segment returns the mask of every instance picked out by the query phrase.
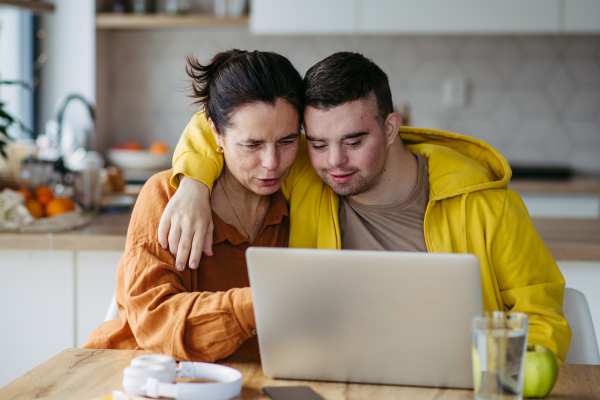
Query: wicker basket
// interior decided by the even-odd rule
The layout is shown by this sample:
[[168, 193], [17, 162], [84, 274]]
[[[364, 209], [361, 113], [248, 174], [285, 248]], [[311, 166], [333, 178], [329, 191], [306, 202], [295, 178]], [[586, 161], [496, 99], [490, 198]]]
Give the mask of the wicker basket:
[[34, 233], [49, 233], [63, 231], [81, 227], [89, 223], [92, 217], [88, 215], [84, 215], [80, 207], [76, 205], [75, 210], [50, 217], [41, 218], [33, 220], [33, 222], [16, 229], [10, 229], [10, 231]]

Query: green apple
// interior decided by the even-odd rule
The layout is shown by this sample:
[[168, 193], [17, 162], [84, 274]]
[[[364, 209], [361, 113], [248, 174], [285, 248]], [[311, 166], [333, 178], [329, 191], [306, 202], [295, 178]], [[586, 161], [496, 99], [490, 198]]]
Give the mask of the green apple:
[[547, 396], [553, 388], [558, 376], [558, 364], [555, 356], [551, 350], [543, 345], [528, 343], [525, 359], [525, 364], [523, 394], [523, 398], [542, 398]]

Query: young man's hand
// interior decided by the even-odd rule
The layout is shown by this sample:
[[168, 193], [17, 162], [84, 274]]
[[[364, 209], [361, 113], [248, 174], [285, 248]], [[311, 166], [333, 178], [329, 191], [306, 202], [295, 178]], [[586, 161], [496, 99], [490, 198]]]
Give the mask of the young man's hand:
[[176, 269], [183, 272], [189, 256], [189, 266], [193, 269], [198, 267], [203, 251], [208, 256], [212, 256], [213, 224], [210, 202], [210, 192], [208, 187], [202, 182], [181, 175], [179, 188], [170, 200], [162, 215], [158, 230], [158, 241], [164, 249], [168, 248], [176, 259]]

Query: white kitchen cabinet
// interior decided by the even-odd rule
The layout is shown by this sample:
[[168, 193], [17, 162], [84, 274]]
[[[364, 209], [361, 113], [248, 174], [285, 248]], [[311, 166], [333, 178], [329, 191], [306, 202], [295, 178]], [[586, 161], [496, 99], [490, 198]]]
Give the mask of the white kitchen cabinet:
[[356, 0], [305, 0], [301, 1], [293, 0], [253, 0], [252, 5], [250, 27], [251, 32], [255, 34], [345, 34], [356, 32]]
[[75, 255], [76, 271], [76, 346], [81, 347], [95, 328], [102, 323], [107, 310], [116, 288], [116, 271], [123, 252], [115, 251], [77, 251]]
[[427, 0], [416, 1], [410, 0], [253, 0], [250, 21], [251, 32], [255, 34], [306, 34], [310, 35], [331, 34], [518, 34], [600, 33], [600, 0]]
[[558, 261], [557, 263], [562, 273], [566, 283], [566, 287], [572, 288], [581, 292], [586, 296], [590, 309], [597, 339], [600, 348], [600, 262], [586, 262], [564, 261]]
[[564, 33], [596, 33], [600, 32], [600, 1], [596, 0], [564, 0]]
[[457, 34], [491, 34], [554, 33], [558, 32], [559, 26], [560, 0], [451, 0], [423, 0], [419, 1], [407, 0], [361, 0], [359, 4], [359, 31], [364, 33], [385, 34], [401, 33], [418, 34], [440, 34], [444, 33]]
[[73, 312], [74, 308], [73, 283], [74, 258], [72, 251], [48, 251], [0, 250], [0, 319], [2, 328], [0, 332], [0, 388], [67, 348], [73, 347], [74, 339], [74, 327]]
[[526, 206], [531, 217], [536, 218], [600, 218], [600, 196], [596, 195], [569, 195], [547, 194], [520, 194]]

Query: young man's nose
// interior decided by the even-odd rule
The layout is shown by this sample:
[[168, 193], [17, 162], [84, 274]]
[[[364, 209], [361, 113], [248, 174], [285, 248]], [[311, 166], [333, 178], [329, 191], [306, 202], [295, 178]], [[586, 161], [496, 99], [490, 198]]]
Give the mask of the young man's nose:
[[331, 167], [337, 167], [342, 165], [346, 163], [347, 162], [347, 158], [344, 151], [341, 148], [332, 146], [329, 151], [328, 158], [328, 162]]

